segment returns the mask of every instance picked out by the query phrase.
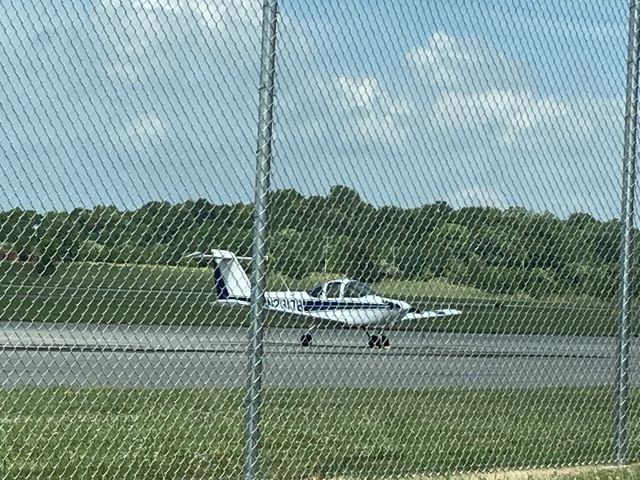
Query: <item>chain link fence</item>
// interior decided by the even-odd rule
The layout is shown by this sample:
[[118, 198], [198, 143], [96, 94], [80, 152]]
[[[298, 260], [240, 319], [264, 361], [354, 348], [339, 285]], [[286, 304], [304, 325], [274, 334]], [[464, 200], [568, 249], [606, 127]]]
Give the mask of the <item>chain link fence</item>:
[[638, 312], [631, 305], [638, 27], [635, 3], [582, 2], [329, 2], [258, 0], [41, 0], [0, 4], [0, 478], [206, 478], [361, 479], [420, 478], [440, 474], [634, 462], [640, 458], [635, 340], [629, 332]]

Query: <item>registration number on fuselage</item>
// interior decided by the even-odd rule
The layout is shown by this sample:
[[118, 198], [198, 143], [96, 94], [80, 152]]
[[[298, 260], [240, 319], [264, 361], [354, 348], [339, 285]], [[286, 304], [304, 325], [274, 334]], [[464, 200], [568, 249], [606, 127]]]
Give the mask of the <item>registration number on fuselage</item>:
[[268, 308], [280, 309], [294, 311], [304, 311], [304, 302], [298, 299], [276, 298], [267, 298], [266, 303]]

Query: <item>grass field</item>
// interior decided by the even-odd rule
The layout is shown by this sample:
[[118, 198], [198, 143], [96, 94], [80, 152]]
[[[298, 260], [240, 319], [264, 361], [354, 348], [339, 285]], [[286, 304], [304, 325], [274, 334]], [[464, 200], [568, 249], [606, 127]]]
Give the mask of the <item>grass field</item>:
[[[428, 475], [415, 475], [405, 478], [405, 480], [434, 480], [438, 479], [457, 480], [628, 480], [640, 478], [640, 464], [636, 463], [619, 465], [615, 464], [589, 465], [570, 467], [502, 470], [493, 472], [474, 472], [455, 475], [438, 476]], [[361, 480], [356, 476], [343, 476], [333, 480]], [[363, 479], [367, 477], [359, 477]]]
[[[31, 265], [0, 263], [0, 319], [7, 321], [58, 321], [73, 322], [242, 325], [247, 323], [247, 311], [221, 309], [211, 304], [215, 298], [210, 270], [205, 268], [75, 263], [61, 264], [52, 277], [41, 277], [34, 274]], [[512, 296], [493, 296], [472, 288], [453, 286], [437, 279], [425, 282], [386, 280], [374, 286], [380, 294], [408, 300], [422, 308], [456, 307], [465, 312], [457, 317], [401, 324], [398, 328], [425, 330], [500, 333], [612, 335], [615, 330], [615, 307], [590, 298], [559, 298], [552, 300], [541, 300]], [[307, 288], [323, 280], [327, 275], [316, 275], [307, 279], [295, 280], [274, 276], [269, 279], [270, 288], [282, 290], [286, 286], [292, 289]], [[268, 318], [271, 325], [302, 325], [300, 318], [273, 315]]]
[[[491, 468], [538, 467], [609, 462], [611, 455], [612, 390], [605, 388], [563, 388], [534, 390], [427, 390], [287, 389], [265, 391], [261, 464], [267, 479], [366, 479], [411, 478], [415, 474], [445, 474]], [[243, 392], [239, 390], [88, 390], [46, 389], [0, 391], [0, 478], [112, 478], [143, 479], [186, 478], [240, 478], [242, 465]], [[210, 270], [197, 268], [91, 264], [62, 264], [51, 278], [35, 277], [29, 266], [0, 264], [0, 316], [1, 320], [130, 323], [244, 324], [247, 312], [211, 306], [214, 297]], [[423, 307], [453, 306], [465, 310], [462, 316], [430, 322], [410, 323], [403, 328], [448, 331], [611, 335], [614, 331], [614, 311], [590, 299], [560, 299], [541, 301], [525, 298], [492, 296], [470, 289], [454, 288], [442, 282], [385, 282], [375, 286], [381, 294], [416, 300]], [[640, 422], [636, 410], [630, 413], [630, 459], [640, 458]], [[301, 288], [322, 280], [319, 276], [296, 281], [270, 277], [271, 288]], [[268, 320], [271, 325], [297, 325], [295, 317], [271, 315]], [[630, 406], [640, 405], [640, 393], [633, 390]]]
[[[612, 391], [604, 388], [511, 390], [436, 390], [428, 391], [394, 390], [307, 389], [267, 390], [263, 408], [261, 463], [266, 479], [370, 478], [408, 478], [411, 474], [449, 473], [496, 468], [525, 468], [609, 462], [611, 454]], [[165, 478], [240, 478], [242, 459], [243, 392], [239, 390], [81, 390], [47, 389], [0, 392], [0, 477], [8, 479], [37, 478]], [[630, 412], [630, 459], [640, 455], [640, 434], [636, 412]], [[629, 404], [638, 405], [637, 391]]]

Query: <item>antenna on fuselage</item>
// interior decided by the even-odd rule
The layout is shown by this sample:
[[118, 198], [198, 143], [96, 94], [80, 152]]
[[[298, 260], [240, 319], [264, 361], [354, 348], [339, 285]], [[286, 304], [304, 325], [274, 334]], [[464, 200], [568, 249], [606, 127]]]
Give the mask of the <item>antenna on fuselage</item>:
[[[207, 253], [197, 251], [192, 253], [185, 256], [185, 258], [202, 259], [209, 259], [214, 258], [214, 255]], [[249, 261], [253, 258], [249, 256], [236, 256], [235, 258], [239, 260]], [[266, 259], [264, 260], [268, 260], [268, 256], [264, 258]]]

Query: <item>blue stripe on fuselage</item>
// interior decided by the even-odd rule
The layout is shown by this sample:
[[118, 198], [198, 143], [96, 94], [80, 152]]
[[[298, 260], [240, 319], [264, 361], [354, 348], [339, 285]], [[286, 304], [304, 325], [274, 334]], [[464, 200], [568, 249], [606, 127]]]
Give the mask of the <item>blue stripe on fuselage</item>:
[[[276, 308], [285, 310], [310, 312], [319, 311], [350, 310], [390, 310], [401, 309], [402, 305], [393, 301], [385, 300], [384, 303], [361, 303], [343, 300], [307, 300], [288, 298], [268, 298], [266, 301], [266, 307]], [[223, 299], [250, 302], [250, 297], [242, 297], [228, 296]]]
[[392, 308], [388, 304], [376, 303], [359, 303], [336, 300], [314, 300], [310, 301], [304, 301], [304, 311], [317, 311], [340, 310], [388, 309]]

